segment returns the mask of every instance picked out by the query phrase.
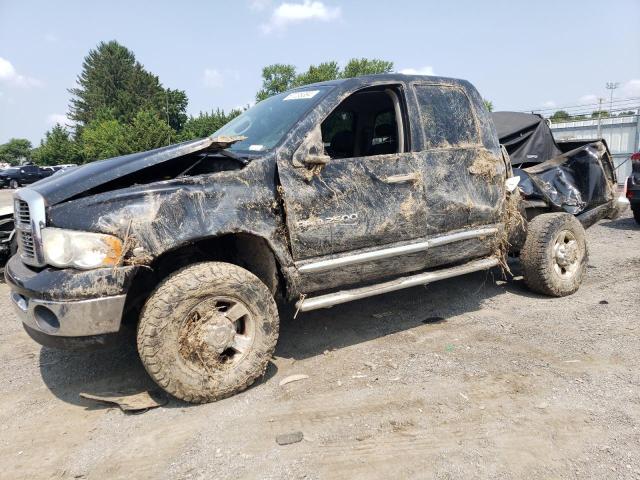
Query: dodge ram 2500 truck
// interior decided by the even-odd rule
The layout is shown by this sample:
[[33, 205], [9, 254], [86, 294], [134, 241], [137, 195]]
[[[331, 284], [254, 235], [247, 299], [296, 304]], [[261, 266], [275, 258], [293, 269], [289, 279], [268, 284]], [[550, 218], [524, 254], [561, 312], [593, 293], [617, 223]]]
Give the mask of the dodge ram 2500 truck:
[[519, 256], [529, 288], [556, 297], [576, 292], [586, 272], [587, 256], [584, 227], [619, 212], [613, 190], [615, 175], [607, 147], [596, 141], [519, 172], [516, 178], [480, 95], [469, 82], [447, 78], [398, 75], [377, 75], [308, 85], [269, 98], [253, 106], [210, 137], [92, 163], [15, 192], [15, 221], [19, 250], [4, 269], [13, 302], [27, 332], [40, 343], [61, 348], [101, 345], [115, 338], [124, 327], [136, 328], [139, 355], [149, 374], [165, 391], [190, 402], [208, 402], [242, 391], [263, 374], [276, 345], [280, 326], [276, 299], [295, 301], [298, 311], [304, 312], [503, 265], [507, 252]]

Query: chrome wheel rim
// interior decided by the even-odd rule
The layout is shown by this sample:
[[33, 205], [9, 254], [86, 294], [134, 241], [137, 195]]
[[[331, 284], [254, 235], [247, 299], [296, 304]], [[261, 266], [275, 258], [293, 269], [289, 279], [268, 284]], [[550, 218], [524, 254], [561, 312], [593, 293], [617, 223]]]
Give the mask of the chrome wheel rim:
[[195, 306], [186, 317], [181, 326], [178, 334], [179, 352], [182, 359], [188, 364], [199, 369], [203, 368], [209, 373], [234, 367], [244, 359], [251, 349], [255, 340], [256, 328], [256, 322], [254, 316], [244, 302], [231, 297], [213, 297], [202, 302]]
[[576, 273], [582, 261], [582, 250], [575, 236], [571, 231], [563, 230], [557, 236], [553, 246], [553, 264], [554, 270], [561, 278], [570, 278]]

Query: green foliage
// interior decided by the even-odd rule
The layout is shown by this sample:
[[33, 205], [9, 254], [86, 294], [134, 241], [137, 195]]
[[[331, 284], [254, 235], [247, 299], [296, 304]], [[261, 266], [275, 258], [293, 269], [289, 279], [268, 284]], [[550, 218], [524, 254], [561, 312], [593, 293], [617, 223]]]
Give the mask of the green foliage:
[[557, 110], [552, 116], [551, 114], [550, 120], [555, 123], [567, 121], [571, 118], [569, 113], [563, 110]]
[[255, 97], [259, 101], [292, 88], [299, 86], [341, 78], [351, 78], [364, 75], [390, 73], [393, 69], [393, 62], [376, 59], [355, 58], [348, 61], [346, 67], [341, 70], [336, 61], [325, 62], [315, 65], [311, 65], [306, 72], [298, 74], [294, 65], [274, 64], [264, 67], [262, 71], [262, 87]]
[[185, 123], [184, 127], [179, 137], [181, 141], [207, 137], [212, 134], [241, 113], [241, 110], [234, 109], [226, 113], [222, 109], [218, 109], [210, 113], [202, 112], [196, 117], [191, 116]]
[[128, 144], [130, 137], [127, 127], [123, 125], [113, 118], [112, 120], [98, 120], [89, 124], [82, 130], [81, 139], [82, 149], [83, 155], [86, 161], [90, 161], [108, 158], [129, 153], [133, 151]]
[[285, 91], [293, 87], [296, 77], [296, 71], [295, 66], [282, 64], [272, 64], [263, 68], [262, 73], [263, 81], [262, 88], [256, 95], [256, 101], [260, 101], [268, 97]]
[[140, 110], [153, 110], [164, 117], [173, 128], [180, 129], [186, 118], [187, 97], [184, 91], [164, 89], [160, 83], [158, 77], [147, 71], [135, 58], [134, 53], [115, 41], [102, 42], [85, 57], [82, 70], [77, 79], [77, 87], [69, 90], [72, 95], [69, 116], [81, 127], [99, 119], [99, 112], [110, 111], [113, 119], [123, 124], [129, 124]]
[[490, 112], [494, 111], [493, 110], [493, 104], [490, 100], [484, 99], [483, 98], [483, 102], [486, 109]]
[[166, 120], [161, 119], [157, 113], [151, 110], [141, 110], [136, 115], [131, 125], [126, 128], [126, 135], [128, 150], [135, 152], [144, 151], [162, 147], [170, 144], [174, 135], [174, 131], [167, 125]]
[[365, 75], [389, 73], [393, 71], [394, 66], [393, 62], [376, 59], [359, 58], [361, 59], [352, 58], [346, 65], [341, 74], [341, 78], [352, 78]]
[[318, 65], [317, 66], [311, 65], [307, 71], [301, 74], [297, 75], [293, 86], [299, 86], [336, 79], [340, 77], [341, 73], [339, 68], [337, 62], [333, 61], [331, 62], [325, 62]]
[[593, 111], [591, 115], [591, 118], [595, 119], [600, 118], [606, 118], [610, 116], [609, 112], [604, 110], [600, 110], [602, 111]]
[[36, 163], [40, 165], [54, 165], [76, 163], [81, 162], [81, 153], [79, 147], [72, 137], [70, 132], [62, 125], [56, 124], [53, 128], [45, 133], [45, 138], [41, 141], [40, 146], [33, 151], [33, 158]]
[[26, 139], [16, 138], [11, 138], [7, 143], [0, 145], [0, 162], [6, 162], [12, 165], [18, 165], [23, 161], [31, 159], [31, 155], [32, 145], [30, 141]]

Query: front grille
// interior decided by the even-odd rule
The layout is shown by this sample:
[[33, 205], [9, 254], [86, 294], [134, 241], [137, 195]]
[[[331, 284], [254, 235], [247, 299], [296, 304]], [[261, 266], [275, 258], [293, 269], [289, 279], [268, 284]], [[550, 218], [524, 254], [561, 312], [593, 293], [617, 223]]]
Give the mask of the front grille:
[[16, 222], [25, 225], [30, 225], [31, 221], [29, 206], [27, 202], [23, 200], [17, 200], [16, 204], [16, 208], [15, 215]]
[[19, 242], [19, 247], [21, 251], [23, 258], [35, 259], [35, 247], [33, 239], [31, 232], [25, 231], [20, 231]]
[[42, 250], [41, 235], [41, 230], [45, 225], [46, 220], [45, 205], [43, 197], [36, 192], [28, 188], [24, 188], [17, 191], [14, 195], [15, 200], [14, 205], [14, 213], [16, 233], [20, 257], [24, 263], [34, 266], [43, 266], [45, 262]]

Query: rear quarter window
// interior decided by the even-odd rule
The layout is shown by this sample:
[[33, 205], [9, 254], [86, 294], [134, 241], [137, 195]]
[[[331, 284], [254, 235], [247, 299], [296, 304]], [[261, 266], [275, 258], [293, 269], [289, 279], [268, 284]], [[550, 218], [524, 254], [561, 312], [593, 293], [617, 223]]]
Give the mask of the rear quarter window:
[[465, 92], [460, 87], [445, 85], [423, 84], [413, 84], [420, 111], [420, 119], [424, 134], [426, 148], [442, 148], [480, 144], [480, 137], [472, 106]]

